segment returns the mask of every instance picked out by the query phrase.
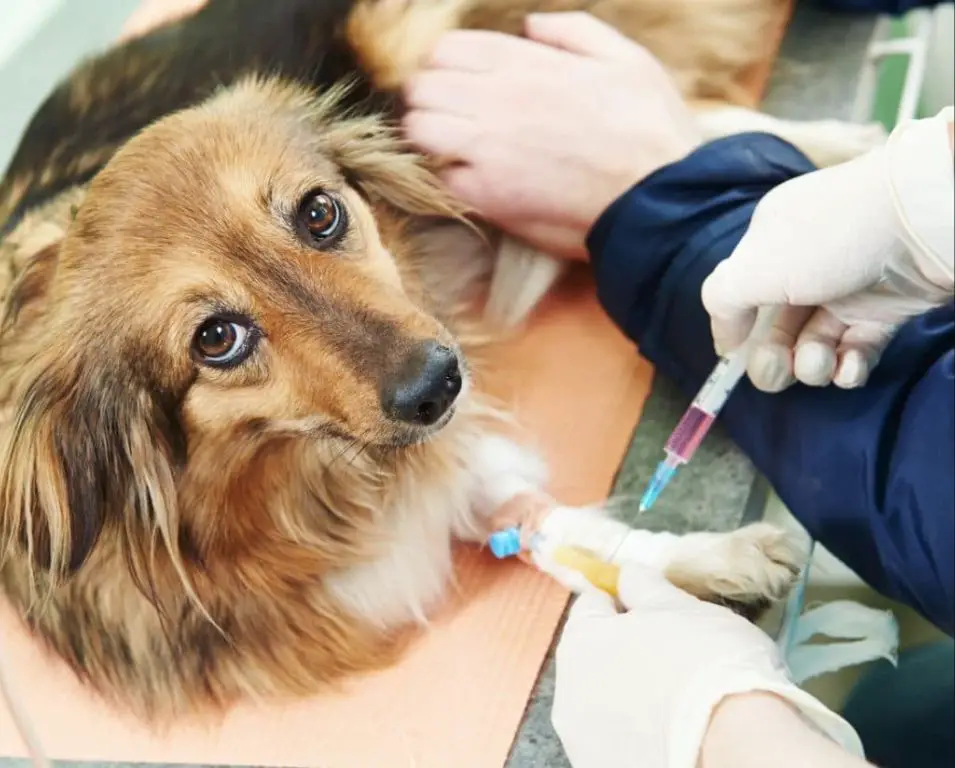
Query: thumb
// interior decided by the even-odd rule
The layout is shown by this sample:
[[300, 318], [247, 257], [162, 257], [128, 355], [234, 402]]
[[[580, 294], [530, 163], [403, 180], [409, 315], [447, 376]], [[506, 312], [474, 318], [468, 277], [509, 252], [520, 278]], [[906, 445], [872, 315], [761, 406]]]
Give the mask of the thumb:
[[525, 33], [527, 37], [537, 42], [580, 55], [605, 60], [629, 60], [642, 53], [643, 49], [612, 27], [586, 12], [532, 13], [525, 18]]
[[711, 319], [711, 327], [715, 349], [719, 355], [724, 355], [740, 346], [747, 339], [754, 327], [759, 307], [786, 303], [782, 280], [776, 279], [779, 290], [774, 290], [773, 278], [779, 278], [766, 269], [750, 269], [752, 259], [748, 258], [751, 242], [747, 233], [732, 254], [718, 265], [703, 283], [701, 291], [702, 302]]
[[622, 568], [618, 580], [618, 596], [621, 603], [629, 610], [658, 609], [664, 608], [669, 609], [693, 606], [701, 602], [696, 598], [671, 584], [659, 571], [649, 569], [641, 565], [628, 564]]

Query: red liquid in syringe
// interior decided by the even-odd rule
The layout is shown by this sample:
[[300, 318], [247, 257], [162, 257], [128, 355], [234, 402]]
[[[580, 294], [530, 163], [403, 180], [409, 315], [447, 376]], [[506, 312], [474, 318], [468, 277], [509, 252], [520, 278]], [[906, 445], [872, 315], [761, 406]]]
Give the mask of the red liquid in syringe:
[[691, 406], [686, 412], [672, 433], [665, 446], [666, 454], [671, 454], [681, 459], [683, 463], [688, 462], [708, 432], [716, 417], [695, 406]]

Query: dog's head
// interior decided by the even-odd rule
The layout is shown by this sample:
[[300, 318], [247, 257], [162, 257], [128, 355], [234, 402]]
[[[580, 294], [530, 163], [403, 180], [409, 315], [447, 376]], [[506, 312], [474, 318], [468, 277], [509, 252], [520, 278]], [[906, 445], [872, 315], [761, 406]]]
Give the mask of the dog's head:
[[[467, 386], [467, 368], [452, 334], [431, 312], [416, 276], [408, 272], [402, 223], [413, 214], [452, 213], [429, 173], [373, 119], [335, 116], [336, 93], [316, 99], [276, 82], [250, 82], [154, 125], [125, 145], [93, 182], [63, 241], [34, 260], [10, 295], [2, 347], [5, 360], [18, 360], [0, 494], [8, 524], [38, 559], [61, 573], [83, 563], [104, 528], [123, 526], [127, 540], [161, 535], [173, 550], [186, 546], [181, 531], [190, 529], [207, 545], [229, 525], [255, 529], [254, 521], [190, 520], [188, 509], [224, 505], [238, 494], [257, 504], [263, 482], [279, 496], [298, 470], [276, 459], [276, 446], [294, 443], [312, 457], [363, 450], [390, 455], [423, 442], [448, 424]], [[253, 466], [266, 461], [273, 477], [264, 482]], [[326, 524], [348, 525], [331, 514]]]

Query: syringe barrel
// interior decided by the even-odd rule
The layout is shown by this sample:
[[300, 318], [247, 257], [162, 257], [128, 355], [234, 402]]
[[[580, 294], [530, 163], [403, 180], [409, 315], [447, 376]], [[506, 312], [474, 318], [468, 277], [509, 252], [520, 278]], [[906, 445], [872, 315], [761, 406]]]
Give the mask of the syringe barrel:
[[688, 462], [706, 435], [716, 417], [692, 405], [686, 412], [670, 436], [665, 447], [667, 454], [680, 459], [682, 463]]
[[700, 390], [674, 430], [665, 447], [668, 454], [674, 455], [684, 462], [688, 462], [706, 435], [730, 395], [745, 373], [749, 345], [745, 345], [734, 353], [720, 360]]

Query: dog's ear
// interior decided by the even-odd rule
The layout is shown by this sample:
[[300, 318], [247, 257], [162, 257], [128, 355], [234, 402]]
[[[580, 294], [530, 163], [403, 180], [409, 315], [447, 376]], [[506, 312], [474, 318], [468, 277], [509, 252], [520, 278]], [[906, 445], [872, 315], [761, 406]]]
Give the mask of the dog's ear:
[[138, 393], [98, 367], [86, 367], [83, 361], [53, 360], [30, 382], [16, 404], [0, 473], [0, 501], [3, 505], [3, 527], [7, 543], [25, 546], [39, 568], [48, 569], [54, 579], [75, 571], [87, 560], [104, 529], [112, 525], [126, 543], [152, 539], [152, 535], [175, 527], [174, 447], [169, 437], [173, 427], [145, 394]]
[[336, 114], [348, 89], [343, 86], [321, 96], [316, 112], [321, 116], [322, 137], [331, 155], [350, 183], [370, 199], [383, 202], [404, 213], [419, 216], [461, 219], [468, 213], [468, 208], [451, 195], [437, 175], [439, 162], [413, 151], [395, 126], [388, 125], [378, 116], [356, 117]]
[[162, 406], [135, 378], [135, 372], [126, 361], [113, 359], [105, 347], [69, 337], [70, 325], [55, 321], [47, 304], [50, 277], [55, 268], [55, 253], [33, 260], [14, 286], [8, 299], [1, 345], [4, 365], [19, 363], [8, 388], [8, 415], [0, 464], [0, 561], [14, 549], [27, 552], [36, 566], [48, 572], [52, 584], [77, 569], [88, 559], [103, 531], [112, 526], [124, 542], [149, 541], [156, 532], [167, 533], [176, 522], [174, 467], [183, 449], [172, 408]]
[[387, 133], [370, 132], [361, 139], [347, 142], [339, 157], [339, 161], [351, 182], [370, 198], [381, 200], [399, 211], [417, 216], [463, 219], [469, 210], [447, 191], [427, 159], [409, 151]]

